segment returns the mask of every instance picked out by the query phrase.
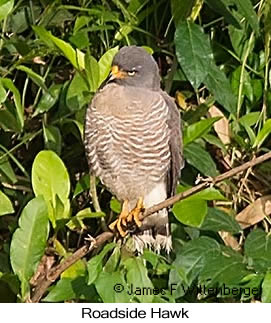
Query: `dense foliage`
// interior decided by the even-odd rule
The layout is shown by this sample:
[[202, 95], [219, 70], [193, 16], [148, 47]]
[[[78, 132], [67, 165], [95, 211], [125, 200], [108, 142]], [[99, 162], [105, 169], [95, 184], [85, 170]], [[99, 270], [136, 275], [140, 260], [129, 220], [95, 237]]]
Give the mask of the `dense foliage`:
[[[88, 233], [95, 236], [119, 213], [119, 204], [97, 179], [96, 184], [100, 208], [89, 195], [90, 183], [82, 138], [85, 110], [94, 93], [108, 74], [112, 58], [120, 46], [131, 44], [145, 46], [147, 51], [152, 51], [161, 71], [163, 88], [177, 99], [183, 121], [184, 156], [186, 162], [177, 191], [184, 191], [193, 186], [198, 177], [215, 176], [269, 150], [271, 125], [270, 56], [271, 22], [271, 2], [266, 0], [104, 0], [54, 1], [0, 0], [0, 22], [1, 26], [0, 51], [0, 301], [11, 302], [29, 300], [31, 290], [49, 269], [83, 245]], [[108, 302], [209, 302], [271, 301], [271, 277], [270, 202], [271, 162], [266, 162], [254, 168], [175, 204], [170, 215], [174, 248], [169, 256], [146, 250], [142, 256], [133, 256], [127, 247], [113, 241], [68, 268], [50, 288], [42, 301], [49, 302], [75, 301]], [[113, 287], [117, 283], [127, 286], [158, 288], [164, 292], [157, 295], [132, 295], [114, 292]]]

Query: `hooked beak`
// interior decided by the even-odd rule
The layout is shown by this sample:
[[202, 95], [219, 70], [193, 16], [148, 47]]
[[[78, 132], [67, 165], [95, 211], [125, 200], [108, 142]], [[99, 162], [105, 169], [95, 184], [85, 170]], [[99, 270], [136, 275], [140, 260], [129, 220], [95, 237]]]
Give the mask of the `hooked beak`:
[[119, 66], [115, 65], [113, 65], [111, 69], [111, 72], [109, 76], [109, 81], [111, 81], [115, 79], [122, 79], [126, 77], [127, 75], [127, 73], [119, 68]]

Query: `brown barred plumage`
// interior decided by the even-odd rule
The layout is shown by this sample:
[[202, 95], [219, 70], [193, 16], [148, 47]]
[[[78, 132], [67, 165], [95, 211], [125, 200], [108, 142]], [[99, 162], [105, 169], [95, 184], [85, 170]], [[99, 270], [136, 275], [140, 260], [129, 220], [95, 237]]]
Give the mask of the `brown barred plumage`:
[[[179, 113], [173, 100], [156, 85], [159, 80], [154, 78], [153, 86], [142, 87], [140, 83], [130, 84], [123, 82], [109, 82], [95, 95], [87, 111], [85, 127], [85, 140], [86, 154], [91, 173], [99, 177], [106, 187], [121, 201], [128, 200], [130, 210], [134, 207], [139, 197], [144, 197], [144, 206], [149, 207], [164, 200], [170, 195], [174, 193], [182, 162], [181, 153], [181, 141]], [[167, 210], [161, 210], [160, 212], [149, 217], [144, 221], [142, 226], [134, 236], [135, 248], [140, 251], [146, 246], [154, 247], [157, 251], [164, 247], [169, 253], [171, 246], [171, 241], [168, 223]], [[134, 46], [125, 48], [136, 48], [143, 57], [149, 56], [157, 74], [157, 67], [154, 61], [143, 49]], [[140, 67], [146, 63], [146, 58]]]

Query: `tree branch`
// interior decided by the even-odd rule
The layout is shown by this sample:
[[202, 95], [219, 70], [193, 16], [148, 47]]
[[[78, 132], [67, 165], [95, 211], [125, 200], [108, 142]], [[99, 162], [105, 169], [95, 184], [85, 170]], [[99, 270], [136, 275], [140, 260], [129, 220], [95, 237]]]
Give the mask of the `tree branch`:
[[[186, 191], [178, 194], [156, 205], [145, 210], [141, 218], [141, 220], [160, 210], [171, 206], [177, 202], [195, 194], [224, 180], [232, 177], [237, 174], [242, 172], [271, 158], [271, 151], [259, 157], [255, 158], [251, 160], [222, 174], [212, 178], [208, 178], [201, 183]], [[95, 236], [94, 242], [88, 243], [76, 251], [69, 257], [65, 260], [56, 266], [51, 269], [48, 274], [45, 278], [35, 289], [31, 298], [30, 302], [39, 302], [49, 286], [68, 268], [72, 265], [77, 261], [82, 258], [90, 252], [96, 247], [98, 247], [114, 237], [114, 233], [108, 231], [102, 233], [96, 237]]]

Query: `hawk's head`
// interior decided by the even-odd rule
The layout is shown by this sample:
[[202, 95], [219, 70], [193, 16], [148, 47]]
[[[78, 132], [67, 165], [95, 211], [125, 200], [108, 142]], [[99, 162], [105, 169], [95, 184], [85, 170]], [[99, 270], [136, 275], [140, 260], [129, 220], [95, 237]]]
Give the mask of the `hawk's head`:
[[160, 89], [160, 83], [159, 70], [155, 61], [151, 55], [147, 53], [145, 49], [135, 46], [125, 46], [116, 54], [113, 60], [112, 66], [111, 73], [109, 80], [117, 83], [121, 85], [125, 85], [138, 87], [142, 87], [152, 89]]

